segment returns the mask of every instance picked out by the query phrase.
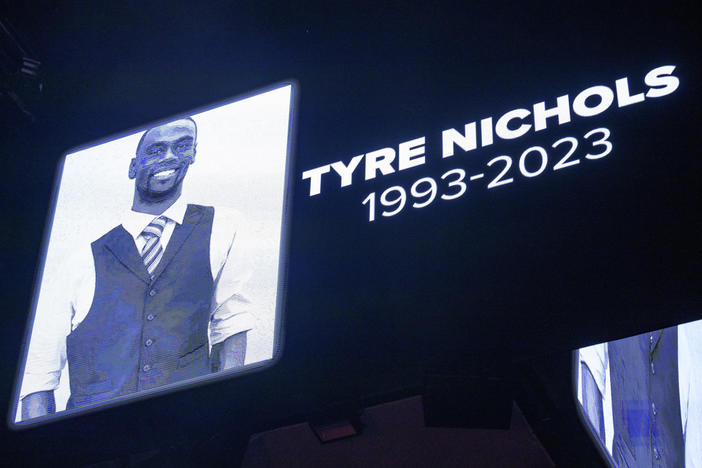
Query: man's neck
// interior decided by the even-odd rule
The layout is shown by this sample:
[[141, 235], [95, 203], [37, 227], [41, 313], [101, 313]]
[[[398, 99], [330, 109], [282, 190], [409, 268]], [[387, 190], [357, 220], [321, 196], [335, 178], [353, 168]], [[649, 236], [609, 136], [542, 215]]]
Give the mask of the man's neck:
[[144, 200], [139, 194], [135, 189], [133, 200], [132, 211], [154, 215], [160, 215], [173, 205], [181, 196], [181, 191], [180, 187], [174, 195], [163, 199], [151, 201], [152, 200]]

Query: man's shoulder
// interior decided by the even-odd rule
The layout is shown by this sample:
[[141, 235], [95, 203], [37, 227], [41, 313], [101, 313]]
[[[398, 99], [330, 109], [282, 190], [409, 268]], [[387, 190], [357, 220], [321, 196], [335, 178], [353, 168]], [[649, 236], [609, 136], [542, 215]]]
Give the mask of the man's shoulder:
[[244, 222], [244, 218], [241, 212], [233, 208], [225, 206], [214, 206], [195, 204], [188, 204], [188, 206], [195, 210], [201, 211], [207, 213], [211, 213], [216, 223], [224, 225], [238, 225]]
[[209, 205], [205, 205], [192, 203], [188, 203], [186, 206], [186, 210], [206, 211], [210, 211], [214, 210], [214, 207]]
[[86, 278], [90, 278], [94, 273], [94, 247], [100, 239], [92, 242], [92, 243], [77, 245], [71, 251], [61, 262], [64, 268], [62, 269], [65, 273], [60, 281], [67, 282], [72, 285], [75, 286], [83, 282]]
[[123, 232], [129, 235], [123, 226], [121, 224], [116, 226], [109, 230], [104, 234], [90, 243], [90, 247], [92, 248], [98, 245], [103, 244], [107, 242], [111, 239], [122, 234]]
[[234, 221], [242, 221], [243, 217], [242, 213], [234, 208], [222, 206], [217, 206], [219, 207], [214, 207], [215, 212], [215, 216], [227, 219]]
[[213, 238], [230, 244], [234, 238], [239, 238], [242, 232], [247, 230], [246, 226], [247, 224], [245, 219], [241, 212], [230, 207], [220, 206], [210, 207], [213, 211], [212, 234]]

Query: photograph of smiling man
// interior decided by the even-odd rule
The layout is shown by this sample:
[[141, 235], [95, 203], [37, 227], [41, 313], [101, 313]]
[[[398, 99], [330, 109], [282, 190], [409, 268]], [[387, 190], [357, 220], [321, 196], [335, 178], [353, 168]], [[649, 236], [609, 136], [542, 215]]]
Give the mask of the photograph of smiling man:
[[[91, 218], [99, 225], [112, 224], [86, 242], [70, 242], [72, 249], [63, 248], [61, 266], [55, 265], [49, 277], [45, 269], [30, 340], [19, 401], [22, 422], [59, 411], [96, 405], [120, 397], [271, 359], [274, 353], [275, 305], [291, 90], [289, 86], [209, 111], [162, 122], [132, 136], [101, 145], [104, 166], [98, 170], [94, 153], [87, 164], [106, 175], [112, 159], [122, 165], [121, 175], [131, 186], [131, 197], [119, 196], [122, 208], [111, 208], [115, 201], [89, 202], [83, 198], [99, 187], [100, 176], [93, 171], [89, 183], [73, 184], [69, 172], [87, 173], [84, 166], [73, 164], [79, 159], [87, 160], [91, 155], [76, 153], [67, 156], [49, 245], [66, 243], [58, 229], [80, 233]], [[130, 159], [113, 151], [139, 136]], [[103, 212], [74, 218], [78, 214], [102, 204]], [[67, 394], [57, 406], [59, 387], [68, 380]], [[196, 170], [202, 161], [207, 161], [199, 175]], [[69, 206], [76, 209], [70, 217]], [[263, 118], [250, 119], [255, 113]]]

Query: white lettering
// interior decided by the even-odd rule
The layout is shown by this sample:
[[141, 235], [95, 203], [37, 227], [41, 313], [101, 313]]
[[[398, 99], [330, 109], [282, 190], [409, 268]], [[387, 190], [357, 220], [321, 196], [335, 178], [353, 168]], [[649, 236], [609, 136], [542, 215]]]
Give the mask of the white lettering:
[[[573, 109], [576, 114], [583, 117], [590, 117], [604, 112], [613, 103], [614, 95], [611, 89], [605, 86], [600, 85], [588, 88], [579, 93], [573, 101]], [[586, 102], [589, 97], [599, 96], [599, 102], [596, 106], [592, 107], [587, 106]]]
[[[501, 140], [514, 140], [524, 135], [532, 129], [536, 132], [545, 130], [549, 123], [553, 126], [571, 122], [572, 114], [583, 117], [595, 116], [612, 107], [616, 93], [617, 104], [620, 108], [670, 94], [677, 90], [680, 84], [679, 78], [673, 75], [676, 65], [665, 65], [653, 69], [645, 75], [644, 80], [647, 90], [633, 94], [627, 76], [617, 79], [614, 86], [596, 85], [583, 90], [571, 100], [568, 94], [557, 97], [555, 106], [547, 108], [546, 101], [536, 103], [529, 109], [519, 108], [507, 112], [494, 122], [492, 117], [486, 117], [479, 120], [480, 134], [478, 138], [478, 121], [466, 123], [462, 132], [452, 127], [442, 131], [442, 158], [453, 157], [458, 147], [464, 152], [477, 149], [479, 137], [481, 148], [494, 144], [495, 133]], [[384, 148], [351, 158], [349, 162], [339, 161], [302, 172], [302, 180], [309, 180], [309, 196], [321, 194], [322, 176], [332, 170], [340, 176], [340, 186], [345, 187], [353, 184], [353, 176], [365, 157], [365, 180], [426, 164], [426, 137], [422, 136], [399, 144], [398, 148]], [[521, 171], [527, 178], [540, 174], [545, 170], [546, 153], [541, 147], [533, 147], [523, 154], [519, 162]], [[566, 137], [553, 144], [554, 148], [564, 142], [571, 143], [572, 149], [552, 168], [556, 170], [580, 163], [578, 159], [569, 159], [575, 150], [574, 138]], [[504, 179], [512, 161], [509, 156], [499, 156], [489, 161], [488, 166], [503, 160], [507, 166], [487, 187], [491, 188], [510, 182], [512, 178]], [[388, 200], [388, 194], [405, 191], [399, 185], [383, 192], [379, 199], [383, 207], [397, 203], [404, 204], [404, 195]], [[535, 172], [529, 172], [525, 162], [527, 153], [532, 159], [531, 152], [537, 151], [541, 157], [541, 164]], [[594, 159], [608, 155], [610, 143], [604, 138], [593, 143], [600, 143], [606, 149], [597, 155], [586, 154], [585, 159]], [[416, 184], [410, 191], [413, 196], [425, 197], [429, 192], [420, 190]], [[375, 195], [374, 191], [363, 203], [370, 203], [370, 209], [374, 213]], [[591, 131], [586, 137], [595, 132], [607, 133], [607, 129], [602, 128]], [[470, 176], [471, 181], [484, 176], [484, 174]], [[393, 165], [397, 156], [397, 165]], [[383, 212], [384, 216], [392, 215]]]
[[618, 107], [623, 107], [640, 102], [645, 101], [644, 93], [639, 93], [631, 97], [628, 83], [628, 79], [625, 77], [615, 81], [617, 98]]
[[314, 169], [308, 170], [303, 172], [302, 177], [303, 180], [310, 179], [310, 191], [309, 196], [313, 196], [319, 194], [321, 190], [321, 181], [322, 175], [330, 171], [330, 165], [328, 164]]
[[454, 145], [458, 145], [463, 151], [469, 151], [477, 148], [477, 140], [476, 123], [472, 122], [465, 125], [464, 134], [462, 134], [453, 128], [442, 131], [442, 158], [446, 158], [454, 155]]
[[347, 167], [342, 161], [335, 162], [330, 165], [337, 173], [341, 178], [341, 187], [349, 186], [352, 182], [352, 176], [353, 172], [359, 164], [362, 159], [363, 159], [363, 155], [358, 155], [351, 159]]
[[492, 121], [492, 117], [488, 117], [481, 120], [481, 146], [484, 147], [493, 144]]
[[532, 113], [525, 109], [516, 109], [506, 113], [501, 117], [498, 120], [495, 126], [495, 131], [498, 136], [503, 139], [515, 139], [527, 133], [532, 126], [528, 124], [523, 124], [514, 130], [510, 129], [508, 125], [511, 120], [520, 119], [522, 120], [530, 115]]
[[571, 121], [570, 107], [568, 95], [564, 95], [557, 98], [556, 107], [547, 110], [545, 107], [545, 101], [534, 104], [533, 108], [534, 122], [534, 131], [540, 131], [547, 128], [546, 119], [554, 116], [558, 116], [558, 124], [562, 125]]
[[424, 154], [425, 152], [425, 137], [421, 137], [400, 144], [398, 152], [399, 167], [399, 171], [424, 164], [425, 160]]
[[383, 176], [395, 172], [391, 164], [395, 157], [395, 151], [391, 148], [384, 148], [379, 150], [373, 151], [366, 154], [365, 169], [365, 180], [369, 180], [375, 178], [379, 169]]
[[679, 79], [671, 74], [675, 69], [675, 65], [666, 65], [654, 69], [647, 73], [644, 80], [645, 84], [652, 88], [646, 93], [646, 97], [654, 98], [664, 96], [672, 93], [679, 87]]

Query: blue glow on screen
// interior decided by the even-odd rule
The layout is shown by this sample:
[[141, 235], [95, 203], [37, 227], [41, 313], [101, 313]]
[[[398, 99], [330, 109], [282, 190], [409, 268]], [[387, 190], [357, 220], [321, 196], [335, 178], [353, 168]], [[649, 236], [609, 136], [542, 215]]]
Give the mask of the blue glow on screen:
[[12, 404], [10, 427], [33, 424], [219, 378], [229, 377], [273, 364], [280, 355], [280, 323], [284, 271], [286, 211], [294, 86], [284, 83], [183, 115], [174, 116], [129, 133], [66, 153], [57, 178], [53, 212], [46, 232], [45, 247]]
[[574, 370], [577, 399], [584, 424], [612, 466], [618, 467], [639, 466], [698, 466], [702, 454], [702, 320], [595, 345], [577, 350]]

